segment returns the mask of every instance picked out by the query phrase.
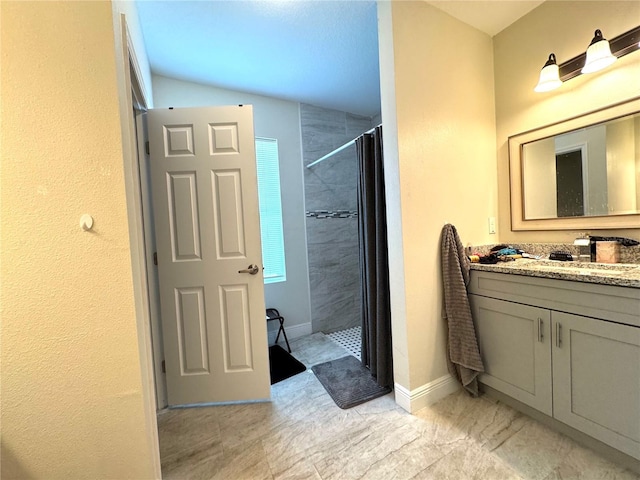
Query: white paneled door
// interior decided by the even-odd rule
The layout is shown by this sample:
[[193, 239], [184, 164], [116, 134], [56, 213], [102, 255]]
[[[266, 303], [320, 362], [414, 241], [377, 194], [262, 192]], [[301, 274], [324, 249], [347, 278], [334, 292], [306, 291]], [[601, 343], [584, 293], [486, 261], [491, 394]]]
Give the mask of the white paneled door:
[[168, 397], [169, 405], [265, 399], [270, 397], [270, 380], [264, 298], [252, 106], [231, 106], [227, 107], [188, 108], [153, 110], [148, 113], [152, 189], [157, 249]]

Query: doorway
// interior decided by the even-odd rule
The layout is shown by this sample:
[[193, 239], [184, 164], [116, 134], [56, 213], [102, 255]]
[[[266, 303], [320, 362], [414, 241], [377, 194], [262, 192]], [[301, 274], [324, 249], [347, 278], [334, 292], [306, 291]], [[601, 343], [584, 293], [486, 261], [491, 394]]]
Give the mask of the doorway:
[[583, 216], [585, 212], [584, 178], [583, 167], [583, 148], [571, 150], [560, 153], [556, 153], [556, 176], [557, 208], [557, 217], [568, 217]]
[[[310, 284], [308, 266], [308, 255], [305, 238], [308, 233], [305, 222], [307, 208], [301, 199], [305, 198], [305, 184], [299, 181], [304, 176], [300, 159], [300, 121], [301, 111], [296, 102], [281, 102], [277, 99], [242, 93], [220, 88], [211, 88], [161, 76], [153, 75], [154, 108], [211, 106], [238, 104], [253, 104], [257, 113], [267, 103], [278, 104], [278, 111], [271, 110], [261, 119], [256, 113], [255, 124], [256, 136], [278, 139], [281, 150], [281, 182], [283, 186], [283, 214], [285, 218], [285, 238], [286, 258], [294, 260], [287, 263], [287, 286], [276, 284], [265, 286], [266, 307], [277, 307], [286, 319], [286, 331], [290, 338], [311, 334], [314, 330], [312, 323]], [[366, 126], [352, 130], [344, 129], [345, 140], [349, 140], [381, 121], [377, 118], [375, 122], [368, 121]], [[376, 4], [371, 4], [368, 9], [373, 15], [375, 30], [371, 30], [370, 43], [377, 46]], [[288, 145], [282, 139], [282, 135], [298, 136], [297, 146], [294, 141]], [[357, 291], [352, 297], [350, 308], [355, 309], [359, 304]], [[352, 228], [351, 238], [357, 246], [357, 228]], [[287, 70], [284, 65], [271, 65], [274, 71]], [[355, 204], [355, 180], [351, 185], [351, 194]], [[348, 270], [357, 280], [358, 268]], [[285, 132], [271, 132], [278, 126], [284, 127]], [[357, 248], [351, 256], [357, 266]], [[335, 96], [344, 96], [345, 92], [335, 90]], [[141, 22], [145, 19], [144, 10], [140, 12]], [[379, 76], [375, 67], [373, 76]], [[376, 98], [373, 93], [367, 97]], [[351, 320], [359, 318], [354, 314]], [[160, 371], [157, 378], [163, 378]], [[356, 208], [347, 208], [352, 212]], [[325, 128], [330, 124], [325, 121]], [[297, 166], [290, 163], [297, 161]], [[290, 123], [291, 118], [295, 124]]]

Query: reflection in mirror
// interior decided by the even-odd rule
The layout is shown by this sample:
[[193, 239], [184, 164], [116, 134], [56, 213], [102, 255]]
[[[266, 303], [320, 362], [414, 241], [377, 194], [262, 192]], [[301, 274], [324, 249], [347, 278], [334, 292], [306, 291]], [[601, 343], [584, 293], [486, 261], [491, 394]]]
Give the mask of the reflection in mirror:
[[524, 220], [548, 219], [574, 217], [640, 214], [640, 112], [602, 123], [522, 144], [521, 157]]

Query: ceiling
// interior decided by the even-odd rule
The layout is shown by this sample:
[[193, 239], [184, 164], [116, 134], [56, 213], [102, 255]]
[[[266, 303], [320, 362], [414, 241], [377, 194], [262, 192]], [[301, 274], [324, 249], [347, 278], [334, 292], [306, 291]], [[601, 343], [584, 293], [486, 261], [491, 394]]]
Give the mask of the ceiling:
[[[178, 0], [168, 1], [136, 0], [137, 7], [152, 71], [156, 74], [222, 88], [241, 91], [310, 104], [367, 116], [374, 116], [380, 112], [380, 97], [376, 2], [372, 0], [258, 0], [196, 1]], [[514, 1], [430, 1], [436, 7], [492, 36], [537, 6], [543, 1]]]

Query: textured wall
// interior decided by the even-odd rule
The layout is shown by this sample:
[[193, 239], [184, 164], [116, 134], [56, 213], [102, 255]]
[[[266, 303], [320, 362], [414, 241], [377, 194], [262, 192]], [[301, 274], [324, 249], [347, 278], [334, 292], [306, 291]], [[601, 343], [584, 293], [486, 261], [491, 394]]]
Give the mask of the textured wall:
[[[555, 242], [562, 243], [572, 242], [580, 231], [546, 231], [510, 232], [510, 205], [508, 137], [523, 132], [602, 108], [640, 95], [640, 52], [631, 53], [603, 71], [574, 78], [556, 90], [541, 94], [533, 91], [541, 69], [550, 52], [555, 52], [559, 64], [585, 51], [596, 27], [610, 40], [638, 25], [640, 17], [640, 1], [575, 1], [551, 2], [547, 1], [494, 37], [496, 115], [498, 163], [499, 231], [500, 242], [509, 243]], [[640, 239], [640, 229], [600, 230], [597, 235], [618, 235]]]
[[[2, 478], [149, 478], [153, 476], [152, 455], [147, 444], [134, 305], [115, 67], [112, 7], [109, 2], [1, 2], [1, 82], [2, 122], [1, 232], [2, 378]], [[91, 213], [95, 220], [94, 232], [83, 232], [78, 225], [81, 214]]]
[[[440, 235], [443, 225], [448, 222], [457, 226], [463, 242], [489, 242], [496, 237], [487, 233], [487, 217], [496, 215], [495, 129], [494, 114], [492, 45], [489, 36], [460, 22], [425, 2], [396, 2], [379, 9], [382, 24], [380, 52], [385, 58], [380, 70], [393, 69], [394, 76], [383, 73], [382, 114], [385, 130], [385, 145], [388, 139], [398, 145], [397, 156], [388, 154], [385, 146], [385, 180], [388, 196], [387, 208], [391, 232], [389, 238], [394, 360], [394, 376], [397, 383], [411, 391], [447, 374], [445, 359], [446, 328], [442, 316], [442, 284], [440, 260]], [[390, 99], [389, 90], [395, 87], [395, 95]], [[390, 13], [392, 32], [388, 31]], [[394, 45], [389, 53], [389, 41]]]
[[[312, 328], [314, 332], [330, 332], [360, 325], [360, 286], [358, 233], [357, 218], [354, 214], [357, 210], [357, 160], [355, 146], [351, 146], [317, 165], [304, 170], [307, 238], [311, 300]], [[303, 155], [303, 164], [307, 165], [371, 128], [371, 122], [369, 118], [338, 111], [302, 104], [300, 112]], [[335, 212], [336, 216], [322, 212]]]

